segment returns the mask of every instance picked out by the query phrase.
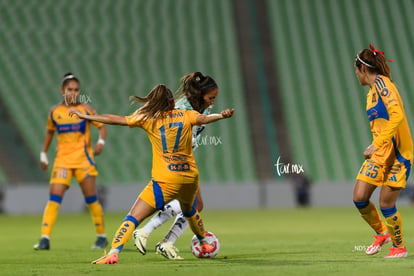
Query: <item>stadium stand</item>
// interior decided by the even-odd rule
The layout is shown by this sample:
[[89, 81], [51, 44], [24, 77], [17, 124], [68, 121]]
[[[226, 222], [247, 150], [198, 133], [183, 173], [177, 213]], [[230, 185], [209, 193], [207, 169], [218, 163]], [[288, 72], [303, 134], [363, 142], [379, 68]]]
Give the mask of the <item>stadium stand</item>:
[[394, 79], [405, 102], [405, 109], [410, 122], [414, 122], [413, 106], [414, 100], [408, 93], [414, 89], [412, 79], [414, 72], [414, 60], [406, 55], [411, 53], [410, 45], [414, 45], [413, 36], [409, 36], [411, 24], [409, 19], [414, 10], [414, 3], [410, 1], [382, 1], [369, 0], [365, 1], [283, 0], [277, 1], [267, 0], [269, 10], [273, 41], [280, 82], [287, 114], [288, 129], [296, 162], [302, 163], [313, 179], [330, 181], [353, 180], [363, 160], [362, 153], [372, 140], [365, 112], [366, 87], [361, 87], [355, 76], [353, 61], [358, 50], [365, 48], [371, 43], [386, 53], [386, 58], [396, 60], [390, 65]]
[[[41, 2], [17, 0], [12, 2], [0, 1], [1, 20], [0, 33], [1, 45], [0, 66], [0, 98], [12, 120], [11, 124], [20, 132], [32, 155], [38, 156], [43, 140], [48, 111], [51, 106], [61, 101], [59, 90], [61, 76], [68, 71], [75, 73], [81, 80], [81, 95], [100, 113], [130, 114], [135, 107], [129, 107], [128, 96], [133, 95], [144, 95], [157, 83], [162, 82], [174, 90], [179, 87], [179, 77], [194, 71], [201, 71], [214, 77], [219, 85], [220, 93], [214, 110], [219, 111], [225, 107], [236, 107], [237, 115], [231, 122], [219, 123], [208, 128], [203, 135], [208, 145], [202, 146], [196, 156], [201, 172], [201, 180], [205, 182], [247, 182], [255, 178], [251, 146], [247, 124], [238, 52], [234, 29], [231, 2], [218, 0], [206, 1], [164, 1], [160, 6], [158, 1], [113, 1], [109, 0], [73, 1], [60, 1], [46, 0]], [[144, 132], [109, 125], [107, 142], [102, 156], [95, 157], [100, 173], [98, 181], [103, 184], [146, 182], [150, 178], [151, 158], [150, 147]], [[53, 143], [48, 153], [51, 163], [55, 145]], [[214, 146], [212, 137], [218, 138], [222, 143]]]

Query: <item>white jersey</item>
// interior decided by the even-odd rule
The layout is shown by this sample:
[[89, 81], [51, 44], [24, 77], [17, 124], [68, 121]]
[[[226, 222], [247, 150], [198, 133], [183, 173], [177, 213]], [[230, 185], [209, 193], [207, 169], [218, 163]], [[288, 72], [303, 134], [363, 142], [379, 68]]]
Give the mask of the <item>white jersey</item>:
[[[201, 136], [201, 132], [205, 129], [205, 125], [200, 125], [202, 126], [195, 125], [192, 129], [192, 148], [194, 152], [196, 150], [198, 146], [198, 142]], [[186, 97], [181, 97], [176, 101], [175, 106], [176, 109], [189, 110], [194, 110], [193, 108]], [[209, 115], [213, 106], [214, 105], [211, 105], [205, 109], [202, 114], [207, 115]]]

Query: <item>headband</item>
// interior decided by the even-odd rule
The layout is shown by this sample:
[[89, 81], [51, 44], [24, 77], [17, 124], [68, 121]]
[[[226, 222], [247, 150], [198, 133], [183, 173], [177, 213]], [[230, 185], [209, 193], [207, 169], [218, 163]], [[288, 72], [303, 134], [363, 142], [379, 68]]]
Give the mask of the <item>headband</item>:
[[364, 61], [359, 57], [359, 54], [357, 54], [357, 59], [363, 64], [368, 67], [373, 68], [376, 66], [371, 65]]
[[76, 79], [76, 77], [72, 74], [66, 76], [62, 79], [62, 83], [63, 82], [70, 79]]

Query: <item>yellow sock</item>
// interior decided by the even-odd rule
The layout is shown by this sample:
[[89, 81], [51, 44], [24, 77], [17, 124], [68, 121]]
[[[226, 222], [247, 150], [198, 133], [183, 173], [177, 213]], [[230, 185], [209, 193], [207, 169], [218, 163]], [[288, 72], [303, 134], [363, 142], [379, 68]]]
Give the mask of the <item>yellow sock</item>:
[[192, 216], [186, 217], [187, 221], [188, 221], [191, 228], [194, 234], [195, 233], [198, 237], [202, 237], [204, 238], [206, 236], [204, 227], [203, 222], [201, 216], [197, 210]]
[[89, 210], [91, 214], [92, 220], [94, 224], [96, 232], [99, 236], [99, 234], [104, 234], [105, 232], [104, 224], [103, 211], [101, 204], [100, 205], [99, 201], [96, 201], [90, 204], [87, 204]]
[[402, 226], [402, 220], [399, 211], [396, 212], [396, 213], [388, 217], [386, 217], [386, 225], [392, 241], [394, 245], [395, 246], [399, 248], [403, 248], [404, 246]]
[[384, 234], [387, 230], [387, 228], [383, 221], [382, 221], [379, 213], [378, 210], [372, 202], [369, 202], [369, 205], [364, 208], [358, 209], [362, 217], [372, 228], [376, 233], [380, 234]]
[[61, 204], [55, 201], [49, 200], [46, 205], [43, 215], [42, 225], [41, 232], [42, 236], [46, 236], [50, 237], [52, 232], [53, 227], [56, 221], [60, 205]]
[[132, 236], [132, 234], [135, 229], [138, 225], [138, 221], [132, 216], [128, 214], [121, 225], [118, 230], [117, 230], [113, 239], [110, 253], [113, 249], [118, 250], [119, 253], [122, 249], [123, 249], [124, 245], [129, 241]]

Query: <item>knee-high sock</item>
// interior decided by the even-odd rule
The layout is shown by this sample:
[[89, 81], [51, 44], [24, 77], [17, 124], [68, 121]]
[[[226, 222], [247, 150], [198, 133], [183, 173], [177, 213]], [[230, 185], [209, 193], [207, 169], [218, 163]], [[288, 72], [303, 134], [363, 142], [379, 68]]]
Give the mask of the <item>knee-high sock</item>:
[[174, 200], [170, 202], [161, 210], [155, 215], [151, 218], [149, 222], [145, 224], [142, 228], [146, 233], [151, 234], [154, 230], [162, 225], [173, 217], [180, 213], [181, 209], [180, 204], [178, 200]]
[[89, 210], [91, 214], [92, 220], [94, 224], [97, 235], [103, 235], [105, 234], [104, 221], [103, 215], [104, 215], [102, 207], [97, 198], [97, 195], [96, 195], [89, 197], [85, 197], [85, 201]]
[[399, 212], [396, 207], [395, 205], [394, 207], [388, 208], [384, 208], [386, 209], [381, 208], [382, 214], [384, 215], [386, 222], [386, 226], [390, 235], [391, 239], [393, 243], [394, 247], [401, 248], [405, 247], [404, 246], [403, 234], [402, 225], [402, 220]]
[[62, 197], [59, 196], [54, 194], [49, 195], [49, 200], [46, 205], [44, 211], [43, 215], [41, 232], [42, 236], [45, 236], [50, 237], [55, 223], [57, 218], [58, 212], [62, 201]]
[[377, 234], [384, 234], [387, 230], [387, 228], [383, 221], [382, 221], [379, 213], [378, 210], [372, 202], [368, 201], [365, 201], [361, 202], [354, 202], [363, 219], [366, 221]]
[[114, 236], [109, 254], [111, 254], [115, 252], [119, 253], [123, 248], [125, 244], [129, 241], [135, 228], [137, 227], [139, 223], [137, 219], [131, 215], [127, 215], [119, 228], [115, 233], [115, 236]]
[[185, 218], [184, 218], [182, 213], [178, 215], [177, 216], [174, 222], [174, 224], [170, 227], [169, 231], [165, 237], [164, 239], [171, 243], [175, 243], [175, 242], [184, 232], [188, 227], [189, 224]]
[[193, 209], [191, 212], [187, 213], [183, 213], [184, 216], [187, 220], [194, 234], [201, 240], [205, 238], [206, 234], [201, 216], [198, 211], [194, 208]]

